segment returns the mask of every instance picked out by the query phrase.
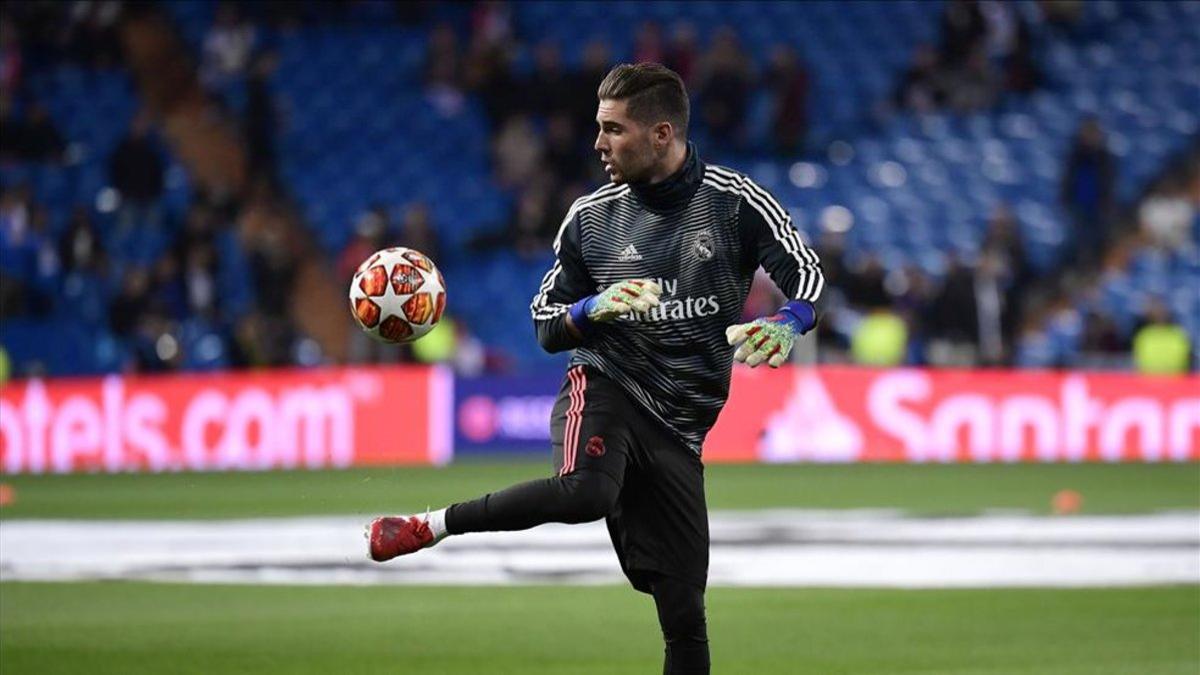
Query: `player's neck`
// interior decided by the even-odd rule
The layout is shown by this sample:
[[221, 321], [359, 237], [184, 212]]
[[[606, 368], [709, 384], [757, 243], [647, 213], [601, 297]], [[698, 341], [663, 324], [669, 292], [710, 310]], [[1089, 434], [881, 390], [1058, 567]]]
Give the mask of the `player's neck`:
[[680, 142], [672, 142], [665, 161], [661, 163], [656, 171], [652, 174], [647, 182], [651, 185], [660, 183], [676, 175], [683, 167], [687, 159], [688, 153], [687, 144]]

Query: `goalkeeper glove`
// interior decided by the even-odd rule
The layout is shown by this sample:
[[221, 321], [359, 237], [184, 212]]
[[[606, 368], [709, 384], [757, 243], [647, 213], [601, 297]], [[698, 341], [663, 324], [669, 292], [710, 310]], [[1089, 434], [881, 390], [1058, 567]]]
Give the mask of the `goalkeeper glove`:
[[734, 359], [753, 367], [765, 361], [772, 367], [778, 367], [786, 361], [797, 337], [811, 330], [816, 324], [815, 308], [809, 301], [793, 300], [784, 305], [776, 314], [747, 323], [729, 326], [725, 334], [730, 345], [741, 343], [734, 355]]
[[644, 312], [660, 304], [661, 287], [655, 282], [647, 279], [622, 280], [609, 286], [598, 294], [586, 297], [574, 303], [570, 309], [570, 315], [573, 323], [582, 332], [587, 332], [593, 322], [608, 322], [632, 311]]

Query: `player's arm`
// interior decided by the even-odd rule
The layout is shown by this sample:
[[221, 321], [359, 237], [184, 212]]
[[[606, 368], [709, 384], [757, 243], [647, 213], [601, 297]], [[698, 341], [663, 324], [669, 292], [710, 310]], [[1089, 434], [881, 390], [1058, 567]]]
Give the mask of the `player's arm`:
[[582, 257], [579, 241], [579, 222], [572, 209], [566, 218], [554, 243], [556, 261], [544, 277], [539, 291], [530, 305], [540, 345], [547, 351], [553, 353], [578, 347], [585, 343], [597, 324], [608, 322], [630, 311], [646, 311], [659, 304], [660, 289], [657, 283], [642, 279], [625, 280], [612, 285], [598, 293], [594, 292], [596, 285], [587, 270]]
[[731, 326], [727, 329], [727, 339], [730, 345], [739, 345], [733, 357], [752, 366], [765, 362], [775, 368], [786, 361], [796, 338], [816, 326], [817, 316], [815, 304], [824, 286], [824, 278], [817, 254], [804, 244], [789, 215], [770, 194], [745, 178], [745, 188], [739, 210], [739, 219], [745, 250], [752, 252], [776, 285], [790, 299], [774, 314], [748, 323]]

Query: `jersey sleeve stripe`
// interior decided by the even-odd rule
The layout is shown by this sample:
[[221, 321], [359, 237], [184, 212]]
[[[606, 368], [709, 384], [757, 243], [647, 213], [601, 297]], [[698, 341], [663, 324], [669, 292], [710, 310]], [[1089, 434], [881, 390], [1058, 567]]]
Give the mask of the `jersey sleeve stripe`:
[[720, 189], [741, 194], [754, 209], [762, 215], [776, 239], [798, 263], [800, 277], [797, 292], [797, 298], [812, 301], [817, 299], [824, 285], [824, 279], [816, 255], [803, 243], [798, 231], [791, 223], [790, 217], [773, 197], [747, 177], [732, 173], [722, 168], [709, 165], [711, 171], [704, 181]]

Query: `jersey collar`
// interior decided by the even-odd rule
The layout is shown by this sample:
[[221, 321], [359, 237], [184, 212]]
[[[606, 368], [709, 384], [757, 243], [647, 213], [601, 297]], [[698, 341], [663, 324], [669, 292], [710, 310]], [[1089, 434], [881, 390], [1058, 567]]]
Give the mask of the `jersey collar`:
[[700, 159], [694, 143], [688, 142], [686, 160], [680, 170], [663, 181], [653, 184], [645, 183], [637, 184], [631, 183], [630, 188], [639, 201], [647, 208], [653, 211], [671, 211], [686, 205], [701, 184], [704, 173], [704, 164]]

